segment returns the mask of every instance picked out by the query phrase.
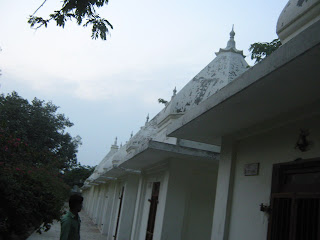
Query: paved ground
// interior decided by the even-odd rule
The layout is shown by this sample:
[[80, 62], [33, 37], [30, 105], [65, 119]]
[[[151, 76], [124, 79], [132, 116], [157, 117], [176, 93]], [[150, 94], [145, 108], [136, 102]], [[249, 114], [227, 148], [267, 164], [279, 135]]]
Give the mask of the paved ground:
[[[79, 214], [81, 219], [81, 228], [80, 232], [81, 240], [105, 240], [107, 236], [103, 236], [98, 229], [93, 223], [86, 213], [82, 210]], [[41, 234], [41, 235], [35, 232], [26, 240], [59, 240], [60, 232], [60, 222], [55, 222], [49, 231]]]

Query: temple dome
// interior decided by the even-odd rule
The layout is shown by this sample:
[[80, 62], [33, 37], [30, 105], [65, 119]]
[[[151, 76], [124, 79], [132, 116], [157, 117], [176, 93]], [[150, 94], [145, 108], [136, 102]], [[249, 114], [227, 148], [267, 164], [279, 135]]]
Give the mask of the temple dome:
[[288, 2], [282, 11], [279, 17], [277, 24], [277, 33], [282, 43], [285, 43], [316, 22], [320, 20], [320, 0], [289, 0]]

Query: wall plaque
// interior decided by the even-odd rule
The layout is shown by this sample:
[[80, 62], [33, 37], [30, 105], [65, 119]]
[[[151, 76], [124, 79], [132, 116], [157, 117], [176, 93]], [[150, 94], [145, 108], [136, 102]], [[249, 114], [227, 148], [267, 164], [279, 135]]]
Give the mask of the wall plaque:
[[252, 163], [248, 164], [245, 164], [244, 167], [244, 175], [247, 176], [255, 176], [259, 174], [259, 163]]

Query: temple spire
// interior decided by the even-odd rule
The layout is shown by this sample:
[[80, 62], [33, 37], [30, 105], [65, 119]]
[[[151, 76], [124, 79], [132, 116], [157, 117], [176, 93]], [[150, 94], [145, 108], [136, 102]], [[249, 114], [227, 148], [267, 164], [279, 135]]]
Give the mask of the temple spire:
[[118, 150], [119, 146], [118, 148], [117, 142], [117, 138], [116, 136], [114, 143], [111, 147], [111, 151], [114, 150]]
[[175, 87], [173, 91], [173, 96], [172, 94], [171, 100], [175, 97], [177, 92], [176, 87]]
[[176, 86], [173, 91], [173, 96], [176, 96], [177, 91]]
[[227, 44], [226, 48], [220, 48], [219, 52], [216, 52], [216, 54], [217, 56], [222, 53], [229, 52], [237, 53], [242, 55], [244, 58], [243, 51], [237, 50], [236, 47], [236, 43], [234, 39], [235, 33], [234, 29], [234, 25], [233, 24], [232, 29], [230, 33], [230, 37], [227, 43]]
[[232, 29], [230, 33], [230, 38], [227, 44], [227, 49], [232, 48], [236, 49], [236, 44], [234, 38], [235, 34], [234, 29], [234, 25], [233, 23]]

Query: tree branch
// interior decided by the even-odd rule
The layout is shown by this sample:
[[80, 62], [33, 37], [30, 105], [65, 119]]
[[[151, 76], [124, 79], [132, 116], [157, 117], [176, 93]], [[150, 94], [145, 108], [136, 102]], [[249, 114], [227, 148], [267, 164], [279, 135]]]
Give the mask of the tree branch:
[[35, 11], [31, 16], [34, 16], [39, 9], [45, 4], [47, 0], [44, 0], [44, 1]]

